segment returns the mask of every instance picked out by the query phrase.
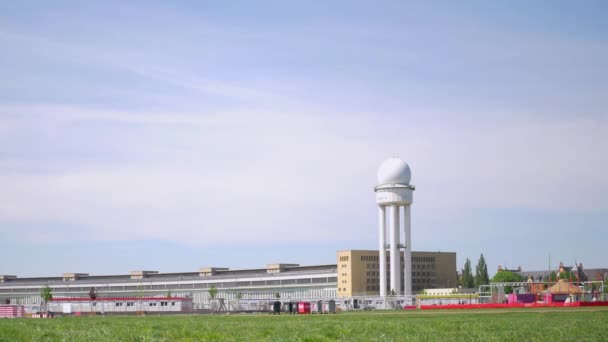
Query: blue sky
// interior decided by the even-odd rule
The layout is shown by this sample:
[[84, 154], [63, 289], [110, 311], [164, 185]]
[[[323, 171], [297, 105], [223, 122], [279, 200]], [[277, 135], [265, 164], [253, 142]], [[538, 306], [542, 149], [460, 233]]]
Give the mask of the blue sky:
[[334, 263], [336, 249], [377, 249], [377, 221], [373, 190], [378, 165], [395, 154], [410, 163], [416, 190], [412, 214], [414, 250], [457, 251], [459, 265], [484, 253], [493, 273], [498, 264], [532, 270], [547, 268], [547, 261], [582, 262], [588, 267], [607, 267], [608, 215], [608, 66], [608, 7], [603, 1], [561, 2], [352, 2], [136, 2], [22, 2], [0, 4], [0, 231], [4, 246], [0, 251], [0, 274], [58, 275], [63, 272], [120, 273], [142, 268], [163, 271], [191, 271], [203, 266], [260, 267], [271, 262]]

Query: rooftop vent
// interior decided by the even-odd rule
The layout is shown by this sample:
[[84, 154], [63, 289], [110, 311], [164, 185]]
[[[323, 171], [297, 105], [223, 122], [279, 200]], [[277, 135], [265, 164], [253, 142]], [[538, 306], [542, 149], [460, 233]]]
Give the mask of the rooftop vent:
[[74, 281], [84, 277], [88, 277], [90, 275], [86, 273], [63, 273], [63, 281]]
[[11, 275], [0, 275], [0, 283], [8, 282], [10, 280], [17, 278], [17, 276]]
[[146, 278], [150, 275], [154, 274], [158, 274], [158, 271], [152, 271], [138, 270], [136, 271], [131, 271], [130, 273], [131, 279], [141, 279]]
[[219, 271], [228, 271], [229, 269], [230, 268], [216, 267], [205, 267], [199, 269], [199, 276], [203, 277], [216, 275]]
[[267, 273], [276, 273], [283, 272], [285, 269], [286, 268], [299, 266], [299, 264], [276, 263], [275, 263], [273, 264], [267, 264], [266, 269], [267, 269]]

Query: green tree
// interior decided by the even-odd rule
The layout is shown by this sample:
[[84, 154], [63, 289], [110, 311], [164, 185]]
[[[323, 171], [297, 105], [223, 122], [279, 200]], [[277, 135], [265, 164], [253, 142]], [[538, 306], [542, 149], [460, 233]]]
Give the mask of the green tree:
[[608, 293], [608, 276], [604, 279], [603, 286], [604, 293]]
[[552, 271], [549, 276], [549, 281], [552, 282], [557, 282], [558, 279], [557, 274], [555, 271]]
[[237, 292], [239, 293], [236, 293], [237, 305], [238, 310], [241, 310], [240, 301], [242, 299], [243, 295], [241, 292]]
[[474, 280], [474, 284], [477, 289], [480, 285], [485, 285], [489, 284], [489, 278], [486, 261], [482, 253], [476, 267], [476, 271]]
[[462, 274], [460, 280], [460, 285], [464, 288], [473, 288], [475, 285], [475, 281], [472, 272], [470, 259], [467, 258], [465, 262], [464, 267], [462, 270]]
[[48, 308], [48, 302], [50, 302], [51, 301], [53, 297], [51, 288], [50, 288], [47, 283], [41, 290], [40, 295], [41, 296], [44, 308], [43, 312], [44, 310], [45, 312]]
[[[498, 283], [517, 282], [522, 282], [524, 277], [519, 274], [509, 271], [507, 271], [503, 270], [496, 273], [492, 279], [493, 284], [494, 283]], [[513, 287], [511, 286], [505, 286], [505, 294], [509, 294], [513, 292]]]
[[559, 278], [560, 280], [562, 279], [572, 282], [576, 281], [576, 277], [572, 271], [568, 271], [566, 272], [562, 272], [559, 274]]
[[218, 292], [217, 288], [213, 285], [212, 286], [209, 290], [208, 289], [209, 295], [212, 300], [215, 299]]

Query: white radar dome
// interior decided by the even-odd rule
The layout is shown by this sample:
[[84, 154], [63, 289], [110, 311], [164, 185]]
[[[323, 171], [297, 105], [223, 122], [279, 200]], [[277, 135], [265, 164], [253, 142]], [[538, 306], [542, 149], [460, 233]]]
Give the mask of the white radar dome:
[[393, 184], [400, 184], [409, 185], [411, 178], [411, 172], [408, 164], [401, 159], [397, 157], [393, 157], [385, 160], [380, 166], [378, 170], [377, 181], [378, 179], [378, 185]]

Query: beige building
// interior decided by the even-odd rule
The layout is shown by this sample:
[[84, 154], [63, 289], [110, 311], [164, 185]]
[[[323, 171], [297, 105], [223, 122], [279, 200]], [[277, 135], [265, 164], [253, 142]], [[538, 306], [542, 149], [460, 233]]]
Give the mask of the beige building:
[[[377, 250], [348, 250], [337, 252], [337, 293], [339, 297], [346, 297], [364, 295], [379, 295], [379, 254]], [[456, 252], [417, 252], [413, 251], [412, 256], [412, 291], [417, 293], [425, 289], [440, 288], [448, 288], [457, 286]], [[401, 252], [401, 269], [403, 269], [403, 252]], [[403, 293], [403, 281], [401, 281], [400, 293]], [[391, 262], [387, 255], [387, 263]], [[387, 289], [387, 293], [391, 293], [391, 289]]]

